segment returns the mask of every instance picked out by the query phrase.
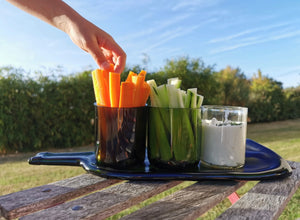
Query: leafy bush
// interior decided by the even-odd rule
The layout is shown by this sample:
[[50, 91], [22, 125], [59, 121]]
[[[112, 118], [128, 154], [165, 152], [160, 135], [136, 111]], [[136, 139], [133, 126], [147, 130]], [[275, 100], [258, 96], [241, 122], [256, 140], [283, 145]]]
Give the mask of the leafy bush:
[[300, 86], [299, 86], [295, 88], [289, 88], [284, 90], [285, 101], [284, 104], [284, 109], [283, 113], [284, 115], [284, 119], [288, 119], [299, 118], [300, 116]]
[[243, 106], [247, 105], [249, 99], [250, 89], [250, 82], [242, 72], [239, 68], [233, 69], [232, 67], [228, 66], [224, 69], [223, 69], [215, 74], [215, 76], [219, 84], [219, 91], [218, 95], [219, 99], [219, 104], [223, 105], [236, 106]]
[[52, 80], [48, 77], [40, 77], [37, 81], [24, 76], [23, 73], [12, 68], [2, 68], [0, 74], [0, 147], [0, 152], [23, 151], [27, 151], [36, 150], [49, 147], [61, 147], [61, 148], [86, 144], [93, 142], [93, 134], [94, 128], [91, 122], [94, 117], [94, 109], [93, 105], [94, 99], [93, 88], [89, 71], [70, 77], [62, 77], [61, 80]]
[[266, 77], [262, 75], [261, 71], [258, 71], [258, 76], [254, 75], [251, 81], [250, 94], [250, 99], [248, 104], [249, 112], [249, 116], [252, 122], [256, 122], [273, 121], [286, 119], [283, 113], [285, 100], [283, 91], [281, 83], [273, 80], [273, 79]]

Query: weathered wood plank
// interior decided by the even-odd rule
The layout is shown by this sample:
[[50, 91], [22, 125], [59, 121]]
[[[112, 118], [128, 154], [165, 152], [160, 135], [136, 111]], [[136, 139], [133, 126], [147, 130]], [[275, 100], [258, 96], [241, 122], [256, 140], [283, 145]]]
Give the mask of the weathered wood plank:
[[293, 162], [289, 162], [290, 166], [294, 168], [291, 176], [287, 178], [283, 179], [273, 180], [265, 180], [260, 182], [250, 190], [233, 205], [217, 218], [220, 219], [277, 219], [280, 215], [286, 206], [291, 197], [292, 197], [300, 185], [300, 163]]
[[194, 219], [198, 217], [209, 209], [213, 207], [239, 188], [247, 182], [241, 181], [201, 181], [174, 193], [133, 213], [122, 218], [123, 219], [190, 219]]
[[80, 198], [65, 203], [57, 206], [53, 207], [22, 217], [21, 219], [25, 220], [32, 219], [41, 219], [47, 216], [47, 219], [80, 219], [84, 218], [97, 219], [104, 219], [134, 205], [139, 203], [144, 200], [179, 184], [182, 181], [158, 181], [152, 182], [132, 181], [128, 181], [111, 187], [106, 189], [101, 190]]
[[7, 219], [13, 219], [33, 212], [53, 206], [62, 203], [66, 201], [77, 197], [106, 187], [115, 183], [120, 182], [120, 180], [109, 180], [90, 174], [84, 174], [79, 176], [56, 182], [46, 185], [10, 194], [6, 195], [0, 197], [0, 217], [2, 216]]

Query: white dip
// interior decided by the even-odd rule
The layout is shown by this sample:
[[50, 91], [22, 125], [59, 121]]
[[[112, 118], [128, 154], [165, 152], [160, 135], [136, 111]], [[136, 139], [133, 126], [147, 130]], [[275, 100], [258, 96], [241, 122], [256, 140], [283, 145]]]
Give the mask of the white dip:
[[202, 140], [201, 155], [202, 161], [210, 165], [214, 165], [220, 167], [240, 167], [244, 165], [245, 161], [246, 130], [247, 126], [246, 123], [238, 122], [240, 123], [231, 123], [230, 121], [224, 122], [217, 121], [214, 117], [212, 120], [202, 120]]

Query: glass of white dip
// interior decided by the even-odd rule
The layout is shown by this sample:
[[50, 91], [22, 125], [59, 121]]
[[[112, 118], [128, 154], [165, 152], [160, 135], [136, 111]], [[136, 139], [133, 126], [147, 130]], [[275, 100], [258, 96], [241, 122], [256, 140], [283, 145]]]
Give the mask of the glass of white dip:
[[202, 132], [201, 155], [201, 164], [211, 167], [224, 169], [237, 168], [243, 167], [245, 160], [246, 137], [247, 125], [247, 117], [248, 109], [244, 107], [228, 106], [204, 105], [202, 108]]

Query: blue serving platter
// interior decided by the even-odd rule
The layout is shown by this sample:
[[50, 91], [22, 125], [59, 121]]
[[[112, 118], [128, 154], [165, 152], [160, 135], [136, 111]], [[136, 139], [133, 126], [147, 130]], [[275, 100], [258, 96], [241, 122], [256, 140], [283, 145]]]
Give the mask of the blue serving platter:
[[137, 167], [133, 170], [122, 170], [105, 167], [101, 167], [96, 164], [95, 152], [58, 153], [42, 152], [29, 159], [29, 164], [36, 165], [57, 165], [82, 166], [87, 172], [106, 178], [114, 178], [132, 180], [200, 180], [209, 179], [214, 180], [221, 179], [244, 180], [253, 180], [270, 179], [289, 176], [292, 172], [292, 170], [288, 163], [284, 159], [274, 152], [266, 147], [252, 140], [248, 139], [246, 141], [246, 161], [244, 167], [236, 169], [214, 169], [205, 167], [200, 165], [199, 167], [192, 170], [178, 170], [154, 169], [150, 166]]

